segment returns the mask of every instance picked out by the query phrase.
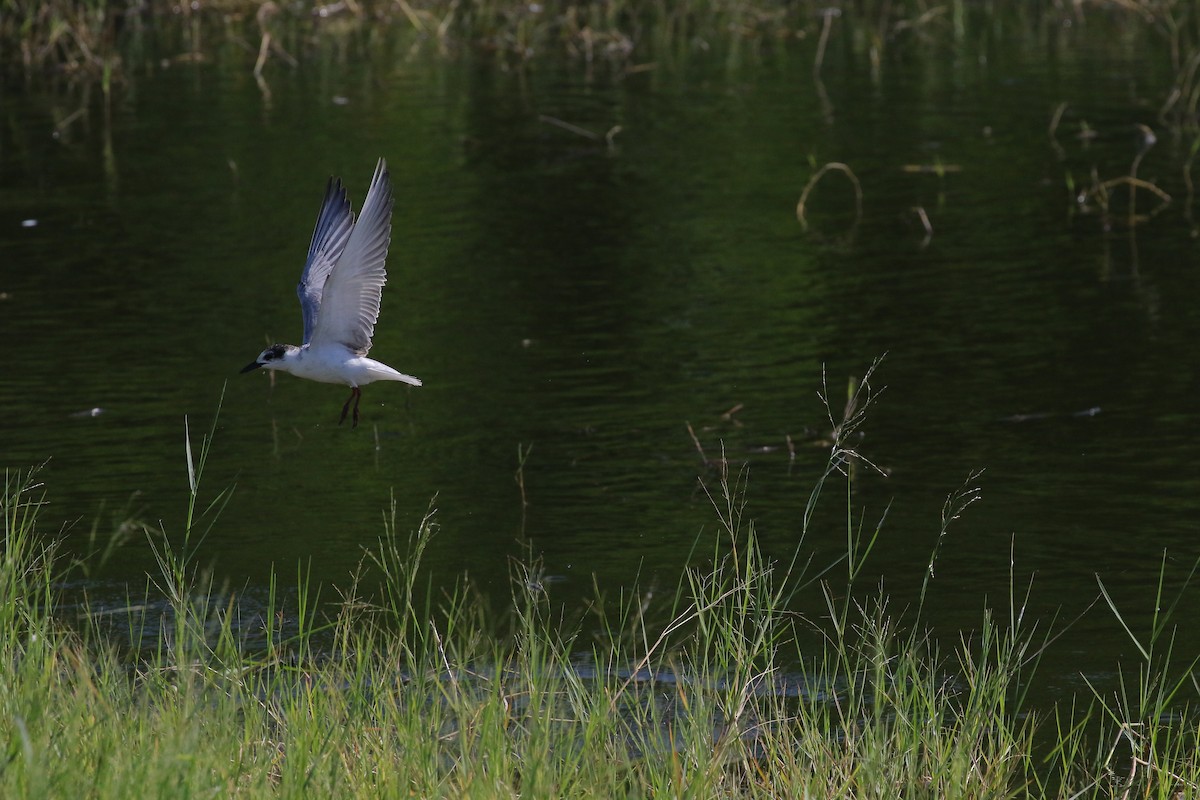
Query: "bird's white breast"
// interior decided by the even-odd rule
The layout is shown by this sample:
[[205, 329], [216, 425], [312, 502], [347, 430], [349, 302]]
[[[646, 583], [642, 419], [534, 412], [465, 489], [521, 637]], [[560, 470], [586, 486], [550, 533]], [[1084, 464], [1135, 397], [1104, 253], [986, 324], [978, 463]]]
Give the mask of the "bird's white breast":
[[288, 371], [295, 376], [321, 382], [359, 386], [379, 380], [395, 379], [396, 371], [378, 361], [362, 356], [340, 345], [317, 348], [301, 348], [294, 358], [288, 359]]

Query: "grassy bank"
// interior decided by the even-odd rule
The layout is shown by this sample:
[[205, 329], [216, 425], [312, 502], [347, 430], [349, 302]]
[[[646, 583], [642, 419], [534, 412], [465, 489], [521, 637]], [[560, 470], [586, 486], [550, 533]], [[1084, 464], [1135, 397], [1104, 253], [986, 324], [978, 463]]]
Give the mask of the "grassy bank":
[[[1195, 724], [1181, 703], [1195, 688], [1191, 664], [1172, 663], [1169, 597], [1148, 635], [1132, 631], [1144, 658], [1117, 701], [1085, 695], [1073, 706], [1035, 713], [1024, 700], [1047, 635], [1035, 639], [1015, 585], [1007, 607], [981, 617], [976, 638], [941, 649], [920, 623], [900, 624], [882, 589], [856, 585], [879, 531], [849, 524], [845, 557], [833, 565], [808, 565], [803, 542], [790, 560], [765, 559], [746, 514], [739, 476], [721, 473], [710, 482], [718, 533], [697, 545], [674, 595], [660, 601], [636, 590], [592, 603], [600, 634], [584, 638], [578, 621], [585, 610], [556, 608], [543, 590], [536, 558], [514, 565], [511, 607], [493, 617], [465, 586], [431, 586], [421, 575], [421, 555], [439, 525], [432, 510], [410, 535], [388, 524], [365, 562], [383, 581], [383, 593], [366, 599], [349, 579], [336, 614], [319, 616], [304, 584], [293, 603], [273, 598], [255, 619], [239, 619], [237, 598], [217, 590], [196, 566], [225, 495], [206, 493], [201, 479], [211, 435], [186, 452], [191, 499], [184, 529], [149, 533], [160, 566], [144, 606], [163, 601], [161, 614], [117, 638], [93, 616], [66, 619], [60, 587], [73, 569], [40, 528], [44, 494], [35, 470], [6, 474], [3, 498], [4, 551], [0, 569], [0, 742], [1, 797], [612, 797], [1180, 797], [1200, 793]], [[856, 455], [846, 449], [866, 405], [853, 403], [835, 434], [826, 474], [810, 501], [853, 483]], [[971, 482], [949, 497], [940, 521], [943, 535], [978, 495]], [[795, 593], [816, 580], [825, 602], [796, 614]]]

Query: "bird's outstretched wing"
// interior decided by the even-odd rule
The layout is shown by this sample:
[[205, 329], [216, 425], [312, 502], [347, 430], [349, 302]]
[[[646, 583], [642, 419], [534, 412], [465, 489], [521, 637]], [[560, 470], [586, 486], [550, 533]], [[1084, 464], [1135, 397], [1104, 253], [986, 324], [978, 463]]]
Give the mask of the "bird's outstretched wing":
[[393, 200], [386, 163], [380, 159], [358, 219], [324, 286], [319, 309], [310, 341], [311, 346], [339, 343], [365, 355], [371, 346], [374, 328], [379, 313], [382, 288], [386, 280], [385, 262], [390, 241]]
[[308, 344], [312, 336], [322, 303], [323, 291], [329, 275], [345, 249], [354, 226], [354, 217], [344, 188], [338, 179], [330, 178], [310, 244], [308, 255], [297, 289], [302, 311], [304, 332], [302, 344]]

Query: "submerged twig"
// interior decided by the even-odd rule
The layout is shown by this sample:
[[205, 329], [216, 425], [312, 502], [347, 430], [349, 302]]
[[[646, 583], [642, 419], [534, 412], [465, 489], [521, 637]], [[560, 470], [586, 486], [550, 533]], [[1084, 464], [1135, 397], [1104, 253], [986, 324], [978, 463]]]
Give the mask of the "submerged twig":
[[834, 170], [842, 172], [851, 182], [855, 191], [855, 207], [856, 211], [855, 224], [857, 225], [862, 216], [862, 191], [860, 182], [851, 168], [846, 164], [839, 162], [829, 162], [822, 166], [809, 180], [806, 184], [797, 203], [796, 212], [797, 219], [806, 231], [808, 227], [806, 216], [806, 207], [808, 196], [817, 183], [827, 172]]

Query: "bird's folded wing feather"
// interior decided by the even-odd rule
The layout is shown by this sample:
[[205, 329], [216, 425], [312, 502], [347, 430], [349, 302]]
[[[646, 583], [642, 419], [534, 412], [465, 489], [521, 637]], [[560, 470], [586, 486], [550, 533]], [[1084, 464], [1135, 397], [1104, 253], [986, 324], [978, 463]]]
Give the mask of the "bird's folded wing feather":
[[322, 303], [323, 291], [330, 273], [345, 249], [354, 226], [354, 217], [344, 188], [339, 180], [330, 178], [310, 244], [307, 260], [297, 287], [297, 292], [302, 310], [304, 331], [302, 344], [308, 344], [312, 336]]
[[375, 324], [379, 313], [382, 288], [386, 280], [385, 263], [390, 240], [393, 199], [386, 162], [380, 159], [364, 204], [343, 251], [325, 283], [320, 308], [312, 334], [311, 345], [340, 343], [362, 354], [370, 349]]

